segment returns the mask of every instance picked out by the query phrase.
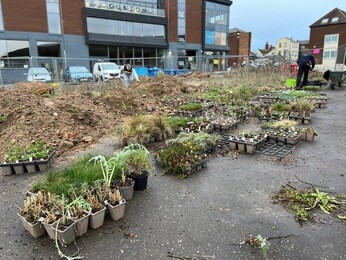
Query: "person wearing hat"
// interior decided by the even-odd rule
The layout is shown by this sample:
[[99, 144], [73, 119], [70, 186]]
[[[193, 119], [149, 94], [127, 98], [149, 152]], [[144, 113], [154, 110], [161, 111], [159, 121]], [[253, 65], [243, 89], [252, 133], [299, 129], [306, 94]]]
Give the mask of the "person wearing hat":
[[126, 64], [120, 68], [120, 73], [124, 80], [125, 84], [126, 87], [130, 87], [134, 81], [139, 81], [139, 80], [138, 76], [136, 72], [130, 64]]

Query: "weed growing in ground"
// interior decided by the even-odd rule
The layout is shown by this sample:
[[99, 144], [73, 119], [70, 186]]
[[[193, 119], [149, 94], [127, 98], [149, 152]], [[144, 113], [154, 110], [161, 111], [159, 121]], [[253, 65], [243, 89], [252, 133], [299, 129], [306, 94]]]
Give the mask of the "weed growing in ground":
[[274, 194], [272, 197], [274, 202], [283, 204], [285, 208], [289, 211], [294, 213], [297, 221], [300, 222], [307, 221], [312, 219], [311, 210], [318, 208], [325, 213], [328, 214], [337, 209], [340, 208], [341, 205], [346, 203], [346, 199], [341, 196], [335, 197], [328, 194], [329, 193], [319, 191], [316, 187], [310, 189], [300, 190], [294, 188], [290, 186], [283, 185], [278, 193]]

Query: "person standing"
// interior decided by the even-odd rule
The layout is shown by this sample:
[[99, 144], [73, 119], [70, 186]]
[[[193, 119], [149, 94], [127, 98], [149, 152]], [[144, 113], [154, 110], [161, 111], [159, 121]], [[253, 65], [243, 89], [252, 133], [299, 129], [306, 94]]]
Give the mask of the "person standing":
[[134, 81], [139, 81], [139, 80], [138, 76], [136, 72], [130, 64], [126, 64], [120, 68], [120, 73], [123, 78], [125, 82], [125, 86], [127, 87], [131, 86]]
[[[299, 67], [297, 76], [296, 85], [296, 89], [302, 89], [302, 87], [307, 85], [309, 71], [311, 71], [314, 69], [315, 65], [315, 59], [313, 55], [310, 52], [306, 54], [301, 56], [297, 61]], [[301, 79], [304, 73], [303, 82], [301, 82]]]

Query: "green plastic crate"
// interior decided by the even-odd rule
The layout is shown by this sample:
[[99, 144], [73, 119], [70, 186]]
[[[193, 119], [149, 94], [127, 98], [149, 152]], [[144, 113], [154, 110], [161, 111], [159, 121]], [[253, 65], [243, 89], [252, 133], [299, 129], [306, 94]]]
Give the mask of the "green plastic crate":
[[289, 87], [295, 87], [296, 85], [296, 79], [289, 78], [287, 79], [286, 80], [286, 86]]

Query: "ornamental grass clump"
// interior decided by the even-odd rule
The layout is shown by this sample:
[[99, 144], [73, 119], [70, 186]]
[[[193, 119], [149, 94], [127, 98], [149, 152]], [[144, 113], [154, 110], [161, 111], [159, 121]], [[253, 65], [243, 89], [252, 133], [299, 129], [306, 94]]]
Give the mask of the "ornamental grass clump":
[[124, 145], [134, 144], [135, 143], [142, 144], [146, 144], [150, 142], [153, 137], [158, 140], [164, 140], [169, 137], [173, 136], [173, 131], [171, 127], [167, 122], [166, 117], [159, 115], [139, 115], [135, 116], [125, 117], [123, 124], [116, 130], [116, 134], [119, 142]]

